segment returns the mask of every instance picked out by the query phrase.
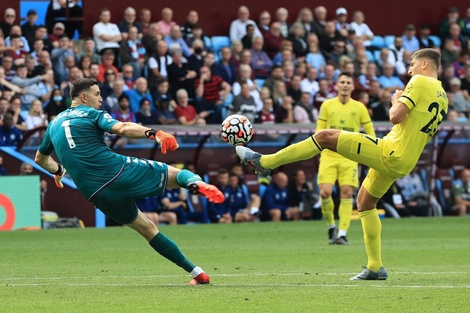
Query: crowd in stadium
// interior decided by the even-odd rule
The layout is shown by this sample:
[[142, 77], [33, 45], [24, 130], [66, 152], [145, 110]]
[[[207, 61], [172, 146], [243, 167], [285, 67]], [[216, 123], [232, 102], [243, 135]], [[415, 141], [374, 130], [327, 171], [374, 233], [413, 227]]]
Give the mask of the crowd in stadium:
[[[229, 34], [207, 37], [204, 32], [204, 20], [200, 22], [198, 12], [190, 10], [185, 21], [174, 21], [172, 8], [163, 8], [158, 18], [149, 9], [126, 7], [121, 20], [104, 7], [98, 12], [91, 37], [83, 37], [76, 22], [55, 22], [37, 26], [38, 13], [33, 9], [28, 11], [26, 20], [20, 25], [14, 9], [6, 9], [0, 24], [0, 146], [17, 145], [28, 130], [43, 126], [70, 105], [69, 91], [74, 80], [83, 76], [99, 80], [103, 100], [102, 109], [107, 110], [116, 120], [137, 122], [146, 125], [194, 125], [219, 124], [227, 114], [242, 113], [255, 123], [315, 123], [322, 101], [336, 96], [336, 79], [341, 72], [347, 72], [354, 76], [354, 98], [366, 106], [373, 121], [388, 121], [391, 93], [404, 87], [409, 79], [407, 72], [412, 53], [421, 48], [435, 48], [441, 52], [442, 62], [440, 78], [449, 99], [448, 121], [468, 122], [470, 106], [470, 6], [461, 17], [458, 8], [450, 7], [436, 34], [428, 24], [415, 25], [410, 22], [405, 28], [402, 36], [375, 36], [362, 11], [349, 12], [344, 8], [337, 8], [334, 20], [327, 20], [327, 10], [322, 6], [302, 9], [298, 12], [290, 12], [285, 8], [278, 8], [273, 16], [265, 10], [255, 19], [245, 5], [238, 9], [238, 18], [231, 23]], [[212, 215], [194, 218], [214, 222], [249, 221], [259, 208], [263, 200], [233, 191], [233, 195], [245, 210], [226, 215], [214, 207]], [[160, 216], [160, 220], [172, 224], [187, 221], [185, 196], [176, 191], [167, 193], [167, 198], [182, 205], [181, 212]], [[267, 192], [277, 192], [288, 188], [287, 177], [279, 173], [273, 176], [273, 183]], [[298, 204], [303, 200], [298, 198], [286, 203], [287, 208], [298, 208], [288, 214], [288, 219], [299, 219], [303, 216]], [[243, 175], [220, 169], [218, 185], [229, 186], [232, 177]], [[294, 179], [290, 189], [303, 191], [306, 181]], [[72, 40], [77, 31], [79, 39]], [[141, 205], [152, 206], [151, 201]], [[288, 197], [295, 198], [295, 192]]]

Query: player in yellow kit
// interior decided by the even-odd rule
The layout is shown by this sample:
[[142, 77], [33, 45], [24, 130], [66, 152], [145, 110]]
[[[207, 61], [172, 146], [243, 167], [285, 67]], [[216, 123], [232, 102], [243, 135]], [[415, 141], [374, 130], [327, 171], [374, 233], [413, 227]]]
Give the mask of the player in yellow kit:
[[368, 257], [367, 267], [360, 273], [349, 279], [354, 280], [385, 280], [389, 276], [382, 263], [381, 252], [381, 230], [382, 226], [376, 208], [376, 203], [385, 193], [396, 179], [404, 176], [410, 173], [416, 164], [424, 148], [436, 132], [440, 124], [447, 114], [448, 108], [448, 100], [440, 82], [437, 78], [440, 61], [440, 54], [432, 49], [422, 49], [413, 53], [408, 73], [412, 76], [404, 91], [396, 90], [391, 100], [392, 106], [389, 112], [390, 120], [394, 125], [389, 133], [382, 139], [363, 134], [333, 129], [326, 129], [319, 132], [305, 140], [287, 147], [273, 154], [263, 155], [241, 146], [236, 147], [236, 152], [243, 162], [250, 165], [261, 175], [268, 175], [270, 170], [285, 164], [308, 159], [318, 154], [324, 149], [335, 151], [351, 160], [367, 165], [371, 168], [358, 193], [358, 208], [361, 219], [366, 250]]
[[[350, 224], [353, 205], [353, 199], [352, 199], [354, 188], [358, 188], [358, 166], [357, 162], [350, 160], [331, 150], [325, 149], [321, 154], [317, 183], [319, 185], [321, 200], [321, 208], [328, 227], [328, 236], [330, 244], [340, 244], [345, 245], [349, 243], [346, 237]], [[375, 137], [375, 133], [371, 119], [365, 106], [360, 102], [356, 101], [351, 98], [351, 94], [354, 88], [354, 84], [352, 75], [348, 73], [341, 73], [336, 84], [338, 93], [337, 97], [324, 101], [321, 106], [317, 124], [316, 133], [323, 129], [336, 129], [354, 132], [359, 132], [362, 125], [365, 132], [372, 137]], [[339, 229], [337, 235], [334, 214], [334, 203], [331, 196], [336, 181], [338, 181], [340, 189], [339, 222]]]

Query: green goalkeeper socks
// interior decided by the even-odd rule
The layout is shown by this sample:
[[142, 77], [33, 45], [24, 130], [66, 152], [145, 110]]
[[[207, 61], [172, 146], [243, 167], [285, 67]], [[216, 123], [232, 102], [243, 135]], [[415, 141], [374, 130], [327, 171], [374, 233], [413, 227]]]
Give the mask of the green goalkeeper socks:
[[155, 250], [161, 255], [184, 269], [186, 271], [190, 273], [195, 267], [193, 263], [189, 261], [174, 242], [163, 234], [160, 231], [149, 243], [152, 247]]
[[180, 186], [184, 188], [188, 188], [186, 187], [191, 183], [198, 181], [202, 181], [202, 178], [198, 175], [193, 173], [193, 172], [186, 170], [181, 170], [181, 171], [177, 173], [176, 178], [177, 181]]

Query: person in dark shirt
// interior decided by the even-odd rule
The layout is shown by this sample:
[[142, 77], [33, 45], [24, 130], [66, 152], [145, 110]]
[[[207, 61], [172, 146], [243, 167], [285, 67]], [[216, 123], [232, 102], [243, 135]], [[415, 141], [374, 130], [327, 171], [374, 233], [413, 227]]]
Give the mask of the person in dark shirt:
[[0, 128], [0, 146], [16, 146], [21, 140], [23, 136], [20, 130], [16, 128], [13, 124], [13, 117], [11, 113], [6, 113], [3, 117], [3, 124]]

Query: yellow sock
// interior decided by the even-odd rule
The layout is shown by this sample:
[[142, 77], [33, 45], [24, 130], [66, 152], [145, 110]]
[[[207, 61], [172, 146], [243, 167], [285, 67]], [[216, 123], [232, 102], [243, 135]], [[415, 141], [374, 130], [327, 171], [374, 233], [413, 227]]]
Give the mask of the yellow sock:
[[274, 169], [282, 165], [292, 163], [303, 160], [309, 159], [320, 153], [322, 149], [312, 135], [310, 137], [302, 141], [284, 148], [273, 154], [263, 155], [260, 160], [262, 166], [267, 169]]
[[346, 234], [348, 230], [350, 225], [351, 220], [351, 216], [353, 207], [353, 203], [351, 198], [341, 198], [339, 208], [339, 231], [344, 231]]
[[334, 214], [334, 203], [331, 197], [331, 195], [329, 198], [325, 199], [321, 199], [321, 208], [323, 216], [325, 219], [328, 226], [330, 226], [335, 225]]
[[364, 239], [366, 250], [368, 257], [368, 261], [367, 268], [372, 271], [378, 271], [382, 265], [381, 252], [381, 231], [382, 227], [381, 222], [376, 209], [372, 210], [362, 211], [359, 213], [361, 220], [364, 235]]

